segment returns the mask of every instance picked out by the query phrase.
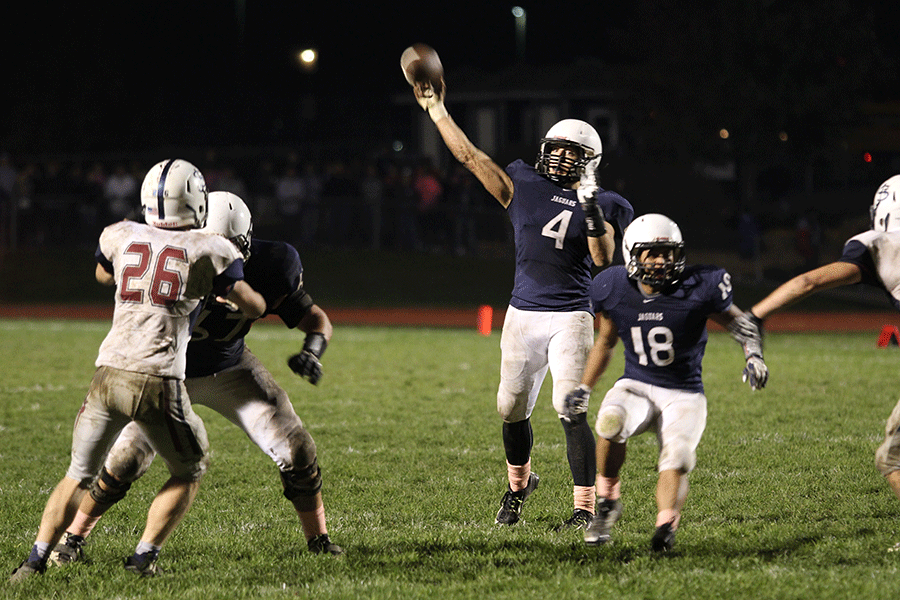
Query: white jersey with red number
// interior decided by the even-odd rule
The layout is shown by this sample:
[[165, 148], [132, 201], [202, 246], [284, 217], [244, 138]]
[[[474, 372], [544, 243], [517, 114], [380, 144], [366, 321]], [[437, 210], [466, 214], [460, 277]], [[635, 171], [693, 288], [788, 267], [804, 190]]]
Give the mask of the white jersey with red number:
[[224, 237], [193, 231], [172, 231], [134, 222], [122, 221], [105, 228], [100, 237], [99, 252], [112, 266], [116, 285], [115, 308], [111, 329], [101, 345], [96, 365], [166, 377], [184, 379], [187, 347], [192, 323], [192, 314], [203, 298], [213, 290], [215, 278], [238, 260], [237, 279], [242, 278], [242, 261], [236, 247]]

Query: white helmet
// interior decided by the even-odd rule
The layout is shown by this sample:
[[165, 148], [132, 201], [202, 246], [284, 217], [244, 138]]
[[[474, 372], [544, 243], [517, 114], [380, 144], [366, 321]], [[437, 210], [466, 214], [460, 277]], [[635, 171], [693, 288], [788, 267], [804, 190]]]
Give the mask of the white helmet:
[[245, 261], [250, 258], [250, 248], [253, 228], [251, 214], [243, 200], [238, 196], [229, 192], [217, 191], [209, 193], [209, 208], [207, 222], [202, 231], [209, 233], [219, 234], [227, 238], [235, 244], [243, 256]]
[[[646, 214], [634, 220], [625, 230], [622, 243], [623, 255], [629, 278], [654, 286], [660, 286], [678, 281], [685, 267], [684, 244], [680, 229], [674, 221], [661, 214]], [[640, 262], [643, 251], [652, 248], [660, 248], [672, 251], [664, 265]]]
[[[537, 162], [535, 167], [538, 173], [561, 185], [569, 184], [579, 180], [587, 163], [593, 158], [602, 156], [602, 142], [597, 132], [589, 123], [575, 119], [565, 119], [552, 126], [541, 140]], [[552, 154], [553, 150], [560, 147], [571, 149], [580, 157], [576, 160], [566, 159]]]
[[202, 228], [206, 221], [208, 208], [207, 187], [203, 175], [193, 164], [181, 159], [169, 159], [161, 162], [152, 167], [145, 177], [141, 187], [141, 204], [146, 223], [163, 229]]
[[872, 229], [878, 231], [889, 231], [900, 230], [900, 175], [895, 175], [881, 184], [876, 193], [870, 211]]

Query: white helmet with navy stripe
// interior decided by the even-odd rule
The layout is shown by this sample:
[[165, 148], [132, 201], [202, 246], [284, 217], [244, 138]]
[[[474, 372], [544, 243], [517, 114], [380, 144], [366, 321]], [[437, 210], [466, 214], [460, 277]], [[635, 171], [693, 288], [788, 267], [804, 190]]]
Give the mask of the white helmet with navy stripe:
[[253, 225], [250, 211], [243, 200], [238, 196], [230, 192], [221, 191], [209, 192], [208, 219], [203, 231], [209, 233], [219, 234], [231, 240], [239, 249], [245, 260], [249, 259]]
[[205, 225], [208, 211], [208, 194], [205, 180], [199, 169], [189, 162], [181, 159], [168, 159], [157, 164], [148, 171], [141, 186], [141, 202], [145, 222], [156, 227], [167, 229], [200, 228]]
[[900, 175], [895, 175], [881, 184], [876, 193], [870, 211], [872, 229], [876, 231], [891, 231], [900, 230]]

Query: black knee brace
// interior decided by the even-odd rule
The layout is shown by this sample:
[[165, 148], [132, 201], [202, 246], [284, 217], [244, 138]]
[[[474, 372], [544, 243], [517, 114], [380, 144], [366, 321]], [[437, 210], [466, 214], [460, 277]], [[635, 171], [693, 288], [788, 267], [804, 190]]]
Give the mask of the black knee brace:
[[[130, 482], [122, 482], [114, 478], [104, 467], [101, 471], [99, 478], [95, 480], [91, 488], [90, 493], [92, 497], [98, 504], [105, 505], [112, 505], [124, 498], [131, 486]], [[105, 486], [105, 488], [100, 486], [100, 480]]]
[[314, 496], [321, 490], [322, 484], [321, 470], [315, 460], [311, 465], [300, 470], [280, 471], [284, 492], [284, 496], [291, 501], [301, 496], [309, 497]]

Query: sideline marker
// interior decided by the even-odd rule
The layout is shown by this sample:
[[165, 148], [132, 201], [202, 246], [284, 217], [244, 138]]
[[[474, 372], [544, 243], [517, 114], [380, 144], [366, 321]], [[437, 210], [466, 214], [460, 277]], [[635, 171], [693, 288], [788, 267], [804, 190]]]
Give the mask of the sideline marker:
[[478, 308], [477, 317], [477, 329], [481, 335], [487, 336], [491, 335], [493, 311], [491, 306], [487, 305], [482, 305]]
[[885, 325], [882, 330], [877, 343], [878, 347], [886, 347], [889, 345], [900, 346], [900, 330], [897, 326], [889, 325]]

